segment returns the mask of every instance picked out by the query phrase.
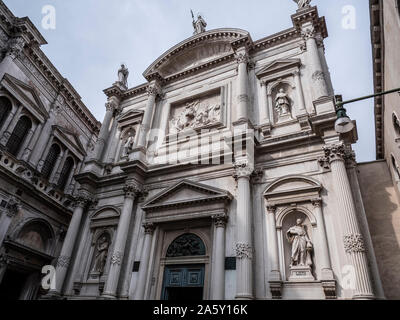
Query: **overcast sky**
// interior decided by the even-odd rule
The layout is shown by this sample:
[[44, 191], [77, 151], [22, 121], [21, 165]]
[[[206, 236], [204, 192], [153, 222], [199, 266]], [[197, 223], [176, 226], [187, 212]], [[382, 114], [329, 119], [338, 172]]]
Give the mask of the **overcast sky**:
[[[297, 7], [293, 0], [196, 0], [10, 0], [3, 0], [17, 17], [28, 16], [50, 44], [41, 47], [42, 49], [64, 77], [68, 79], [82, 97], [83, 101], [99, 121], [103, 121], [106, 98], [102, 91], [117, 80], [117, 71], [121, 62], [126, 63], [130, 71], [129, 82], [130, 87], [144, 83], [143, 72], [152, 62], [164, 52], [193, 33], [190, 9], [203, 15], [208, 24], [207, 30], [224, 27], [239, 28], [249, 31], [254, 41], [293, 26], [289, 15], [294, 14]], [[313, 4], [318, 6], [320, 16], [326, 16], [329, 36], [325, 41], [326, 54], [336, 95], [341, 93], [345, 100], [373, 93], [372, 60], [368, 1], [352, 0], [314, 0]], [[358, 126], [359, 141], [355, 146], [358, 162], [375, 160], [375, 139], [373, 109], [373, 99], [349, 105], [347, 109], [350, 117], [357, 120]], [[42, 27], [42, 7], [51, 4], [56, 10], [56, 28], [47, 30]], [[343, 28], [342, 21], [345, 16], [342, 12], [343, 8], [350, 5], [356, 9], [356, 23], [354, 29]]]

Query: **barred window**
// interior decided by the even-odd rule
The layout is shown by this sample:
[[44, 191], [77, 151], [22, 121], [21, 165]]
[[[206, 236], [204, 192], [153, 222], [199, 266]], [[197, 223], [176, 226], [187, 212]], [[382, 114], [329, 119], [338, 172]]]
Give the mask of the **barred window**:
[[50, 149], [43, 166], [41, 173], [42, 173], [44, 178], [49, 179], [50, 176], [53, 170], [58, 157], [59, 157], [61, 151], [59, 146], [57, 144], [53, 144]]
[[12, 108], [11, 102], [5, 97], [0, 97], [0, 129], [10, 112]]
[[12, 155], [17, 156], [18, 152], [26, 137], [32, 125], [32, 124], [31, 120], [27, 117], [26, 116], [22, 116], [17, 123], [6, 145], [6, 150], [12, 154]]
[[66, 186], [66, 184], [72, 169], [73, 169], [74, 164], [74, 160], [70, 157], [69, 156], [66, 160], [61, 172], [59, 180], [57, 185], [59, 189], [63, 190]]

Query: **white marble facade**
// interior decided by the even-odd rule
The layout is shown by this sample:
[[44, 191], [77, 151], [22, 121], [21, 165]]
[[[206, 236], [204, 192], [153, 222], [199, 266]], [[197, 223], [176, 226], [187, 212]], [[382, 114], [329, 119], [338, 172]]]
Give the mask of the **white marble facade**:
[[[255, 42], [247, 31], [236, 29], [201, 30], [164, 53], [143, 73], [148, 83], [128, 89], [120, 79], [103, 92], [107, 94], [106, 114], [93, 151], [75, 178], [80, 187], [75, 194], [75, 207], [59, 256], [56, 270], [57, 286], [44, 297], [75, 299], [182, 299], [185, 295], [202, 299], [375, 299], [383, 296], [369, 233], [365, 232], [358, 183], [352, 174], [357, 166], [350, 146], [357, 138], [356, 131], [341, 137], [334, 130], [335, 115], [334, 94], [325, 57], [323, 40], [327, 37], [325, 20], [308, 3], [291, 16], [293, 27]], [[293, 235], [296, 230], [306, 230], [301, 236]]]

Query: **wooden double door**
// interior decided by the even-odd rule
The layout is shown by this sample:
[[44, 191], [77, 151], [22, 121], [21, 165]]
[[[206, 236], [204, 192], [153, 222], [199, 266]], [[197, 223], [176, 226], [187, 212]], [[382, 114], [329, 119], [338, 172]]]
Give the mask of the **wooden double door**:
[[204, 286], [204, 265], [176, 265], [172, 266], [165, 266], [162, 295], [161, 300], [177, 301], [198, 301], [203, 300]]

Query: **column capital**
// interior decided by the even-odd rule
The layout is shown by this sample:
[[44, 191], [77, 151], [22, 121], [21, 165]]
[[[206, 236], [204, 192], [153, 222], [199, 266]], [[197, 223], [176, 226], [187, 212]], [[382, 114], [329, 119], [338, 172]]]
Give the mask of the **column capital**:
[[155, 229], [155, 225], [154, 224], [149, 222], [144, 222], [142, 226], [143, 226], [145, 233], [146, 234], [152, 235], [153, 234]]
[[146, 90], [149, 97], [150, 96], [156, 96], [161, 94], [162, 92], [161, 87], [158, 82], [154, 81], [150, 83]]
[[236, 162], [234, 164], [235, 173], [234, 174], [235, 179], [245, 177], [250, 179], [250, 177], [254, 170], [254, 168], [247, 159], [239, 159], [241, 160], [236, 160]]
[[235, 247], [236, 257], [239, 259], [250, 259], [250, 261], [253, 257], [253, 249], [251, 245], [246, 243], [236, 243], [236, 249]]
[[92, 203], [96, 201], [96, 200], [92, 194], [86, 190], [80, 189], [82, 190], [78, 190], [78, 193], [74, 200], [75, 204], [75, 207], [79, 207], [84, 208]]
[[269, 214], [275, 214], [276, 212], [277, 207], [274, 205], [267, 205], [266, 207], [268, 215]]
[[[323, 148], [325, 155], [325, 159], [331, 163], [335, 161], [344, 161], [351, 158], [355, 156], [353, 151], [347, 147], [346, 146], [346, 145], [342, 143], [337, 143], [339, 144], [333, 144], [324, 146]], [[321, 163], [323, 159], [321, 157], [320, 161]]]
[[318, 208], [322, 207], [322, 199], [320, 198], [316, 198], [311, 200], [312, 205], [316, 208]]
[[238, 64], [244, 63], [246, 64], [250, 62], [249, 55], [246, 51], [243, 51], [236, 54], [236, 60]]
[[123, 190], [126, 198], [133, 198], [137, 196], [142, 190], [135, 182], [127, 182], [124, 187]]
[[24, 39], [21, 37], [13, 37], [9, 42], [8, 50], [6, 53], [6, 55], [11, 57], [13, 59], [17, 58], [21, 53], [26, 43]]
[[302, 39], [306, 41], [310, 39], [315, 39], [317, 35], [317, 33], [315, 27], [311, 24], [304, 24], [302, 28], [301, 33]]
[[228, 216], [224, 214], [219, 214], [212, 217], [212, 218], [217, 229], [218, 228], [225, 228], [228, 221]]

